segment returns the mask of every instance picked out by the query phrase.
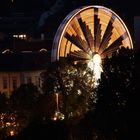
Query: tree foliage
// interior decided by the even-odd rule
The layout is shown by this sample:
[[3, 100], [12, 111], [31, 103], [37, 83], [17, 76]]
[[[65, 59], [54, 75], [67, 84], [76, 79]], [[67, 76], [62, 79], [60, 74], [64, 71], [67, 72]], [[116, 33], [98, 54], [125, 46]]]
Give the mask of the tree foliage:
[[128, 133], [129, 110], [130, 109], [129, 102], [131, 100], [130, 97], [134, 96], [136, 90], [135, 87], [135, 71], [134, 56], [134, 52], [131, 50], [125, 48], [121, 48], [119, 51], [114, 53], [112, 57], [113, 58], [106, 58], [103, 65], [103, 71], [101, 81], [98, 88], [98, 100], [95, 113], [96, 118], [96, 122], [95, 122], [100, 129], [107, 133], [118, 135], [125, 138], [126, 140], [126, 137]]
[[5, 112], [6, 112], [7, 109], [8, 111], [8, 99], [4, 93], [0, 93], [0, 113]]
[[36, 86], [31, 83], [29, 84], [24, 84], [19, 87], [19, 88], [14, 91], [13, 92], [11, 96], [11, 100], [13, 100], [14, 106], [18, 111], [18, 109], [20, 110], [25, 109], [29, 110], [32, 109], [37, 99], [38, 95], [38, 90]]
[[16, 112], [17, 116], [17, 120], [15, 121], [19, 122], [19, 128], [22, 129], [28, 125], [31, 121], [33, 121], [35, 113], [34, 113], [36, 109], [36, 104], [38, 100], [39, 92], [37, 87], [31, 83], [27, 84], [24, 84], [22, 85], [14, 91], [13, 92], [10, 98], [10, 100], [13, 112]]
[[[77, 63], [76, 66], [74, 63], [64, 60], [57, 63], [55, 63], [50, 66], [52, 67], [47, 67], [47, 69], [43, 74], [42, 72], [43, 86], [43, 90], [45, 94], [48, 94], [59, 93], [61, 100], [59, 101], [59, 105], [61, 109], [65, 114], [68, 119], [78, 118], [83, 117], [83, 116], [89, 109], [94, 108], [94, 105], [93, 105], [96, 101], [96, 95], [94, 92], [93, 75], [92, 71], [88, 68], [87, 68], [86, 64], [81, 63]], [[55, 103], [55, 98], [54, 101]], [[92, 104], [93, 106], [90, 105]]]

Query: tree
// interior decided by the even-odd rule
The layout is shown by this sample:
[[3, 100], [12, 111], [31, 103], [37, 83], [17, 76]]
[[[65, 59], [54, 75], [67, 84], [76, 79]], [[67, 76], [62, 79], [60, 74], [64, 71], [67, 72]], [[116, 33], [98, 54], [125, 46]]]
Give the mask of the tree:
[[[53, 63], [50, 67], [48, 66], [46, 71], [43, 73], [42, 74], [43, 86], [43, 90], [46, 95], [49, 95], [55, 93], [59, 93], [61, 100], [60, 98], [59, 105], [60, 109], [63, 111], [67, 119], [72, 119], [74, 123], [74, 120], [82, 118], [86, 112], [90, 109], [94, 109], [94, 105], [93, 105], [96, 101], [96, 95], [94, 91], [95, 87], [94, 86], [93, 74], [91, 70], [89, 68], [88, 69], [86, 64], [80, 62], [75, 65], [74, 63], [69, 61], [70, 60], [62, 60], [59, 62]], [[92, 102], [92, 106], [91, 104]]]
[[15, 111], [18, 117], [17, 118], [20, 125], [20, 127], [24, 127], [29, 124], [32, 120], [34, 116], [34, 114], [36, 103], [38, 99], [39, 94], [38, 89], [36, 86], [31, 83], [29, 84], [24, 84], [19, 87], [19, 88], [14, 91], [13, 92], [10, 98], [14, 113]]
[[2, 113], [6, 111], [7, 109], [8, 111], [8, 99], [4, 93], [0, 93], [0, 113]]
[[131, 96], [133, 96], [135, 92], [135, 87], [134, 68], [134, 55], [133, 51], [125, 48], [121, 48], [119, 51], [114, 53], [112, 57], [113, 58], [106, 58], [105, 62], [104, 63], [102, 76], [101, 81], [98, 88], [98, 100], [96, 109], [95, 113], [96, 117], [96, 122], [95, 122], [100, 129], [104, 132], [109, 134], [109, 135], [113, 133], [115, 135], [119, 136], [119, 139], [123, 138], [126, 139], [128, 132], [128, 123], [129, 113], [128, 102]]
[[24, 84], [19, 87], [19, 88], [14, 91], [13, 92], [11, 96], [11, 99], [13, 99], [15, 106], [18, 110], [18, 108], [22, 109], [25, 109], [29, 110], [33, 108], [31, 107], [33, 107], [35, 102], [36, 102], [38, 95], [38, 88], [34, 85], [31, 83], [29, 84]]

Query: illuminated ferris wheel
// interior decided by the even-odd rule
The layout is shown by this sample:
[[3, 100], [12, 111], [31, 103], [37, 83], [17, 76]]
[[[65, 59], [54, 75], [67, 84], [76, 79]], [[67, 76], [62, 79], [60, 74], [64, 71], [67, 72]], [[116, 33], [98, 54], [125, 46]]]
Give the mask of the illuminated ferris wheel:
[[68, 57], [75, 60], [80, 60], [89, 61], [96, 54], [98, 54], [103, 60], [106, 56], [111, 57], [112, 53], [117, 50], [121, 48], [122, 46], [125, 47], [132, 49], [133, 45], [131, 37], [129, 32], [126, 26], [120, 17], [114, 12], [112, 10], [102, 6], [87, 6], [83, 7], [80, 7], [80, 8], [73, 11], [63, 20], [58, 29], [55, 36], [53, 43], [51, 58], [51, 62], [57, 61], [61, 58]]

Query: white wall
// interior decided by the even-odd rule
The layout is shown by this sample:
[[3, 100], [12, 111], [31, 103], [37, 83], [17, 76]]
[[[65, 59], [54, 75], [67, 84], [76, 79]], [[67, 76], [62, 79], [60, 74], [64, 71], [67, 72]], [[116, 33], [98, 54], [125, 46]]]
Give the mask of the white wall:
[[[17, 86], [18, 87], [22, 84], [27, 84], [29, 81], [30, 78], [31, 80], [30, 82], [37, 86], [37, 87], [41, 87], [41, 83], [42, 85], [40, 78], [40, 73], [44, 70], [38, 70], [36, 71], [32, 71], [16, 72], [0, 72], [0, 92], [2, 92], [6, 93], [7, 97], [8, 95], [9, 97], [14, 89], [13, 88], [13, 84]], [[4, 79], [6, 80], [7, 84], [7, 88], [4, 88]], [[14, 84], [15, 83], [17, 84]]]

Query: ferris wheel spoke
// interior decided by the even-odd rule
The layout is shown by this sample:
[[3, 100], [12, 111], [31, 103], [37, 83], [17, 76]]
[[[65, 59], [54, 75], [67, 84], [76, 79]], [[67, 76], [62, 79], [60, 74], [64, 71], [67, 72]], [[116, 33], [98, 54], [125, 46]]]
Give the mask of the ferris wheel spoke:
[[84, 60], [88, 60], [90, 56], [86, 53], [82, 51], [73, 51], [75, 52], [70, 52], [68, 56], [69, 57], [76, 59]]
[[91, 51], [92, 49], [93, 51], [93, 45], [94, 47], [93, 41], [94, 43], [93, 37], [91, 32], [91, 28], [90, 30], [88, 25], [86, 25], [86, 22], [83, 22], [81, 17], [80, 19], [79, 17], [78, 21], [83, 33], [87, 43]]
[[101, 28], [100, 19], [98, 17], [98, 10], [99, 9], [95, 8], [94, 22], [94, 42], [95, 52], [98, 52], [98, 49], [100, 45], [101, 39]]
[[87, 48], [84, 46], [86, 46], [86, 42], [84, 40], [83, 41], [79, 35], [75, 35], [77, 36], [73, 35], [71, 36], [70, 34], [66, 32], [65, 37], [68, 41], [69, 39], [69, 41], [80, 49], [84, 51], [84, 52], [88, 52]]
[[99, 51], [98, 49], [99, 54], [106, 49], [108, 45], [110, 40], [113, 33], [112, 31], [114, 27], [113, 26], [114, 18], [111, 18], [104, 33], [101, 43], [99, 47]]
[[119, 49], [119, 47], [123, 45], [122, 41], [124, 40], [124, 37], [126, 37], [126, 32], [117, 39], [106, 49], [101, 53], [104, 54], [104, 53], [108, 54], [108, 52], [112, 52], [118, 49]]

